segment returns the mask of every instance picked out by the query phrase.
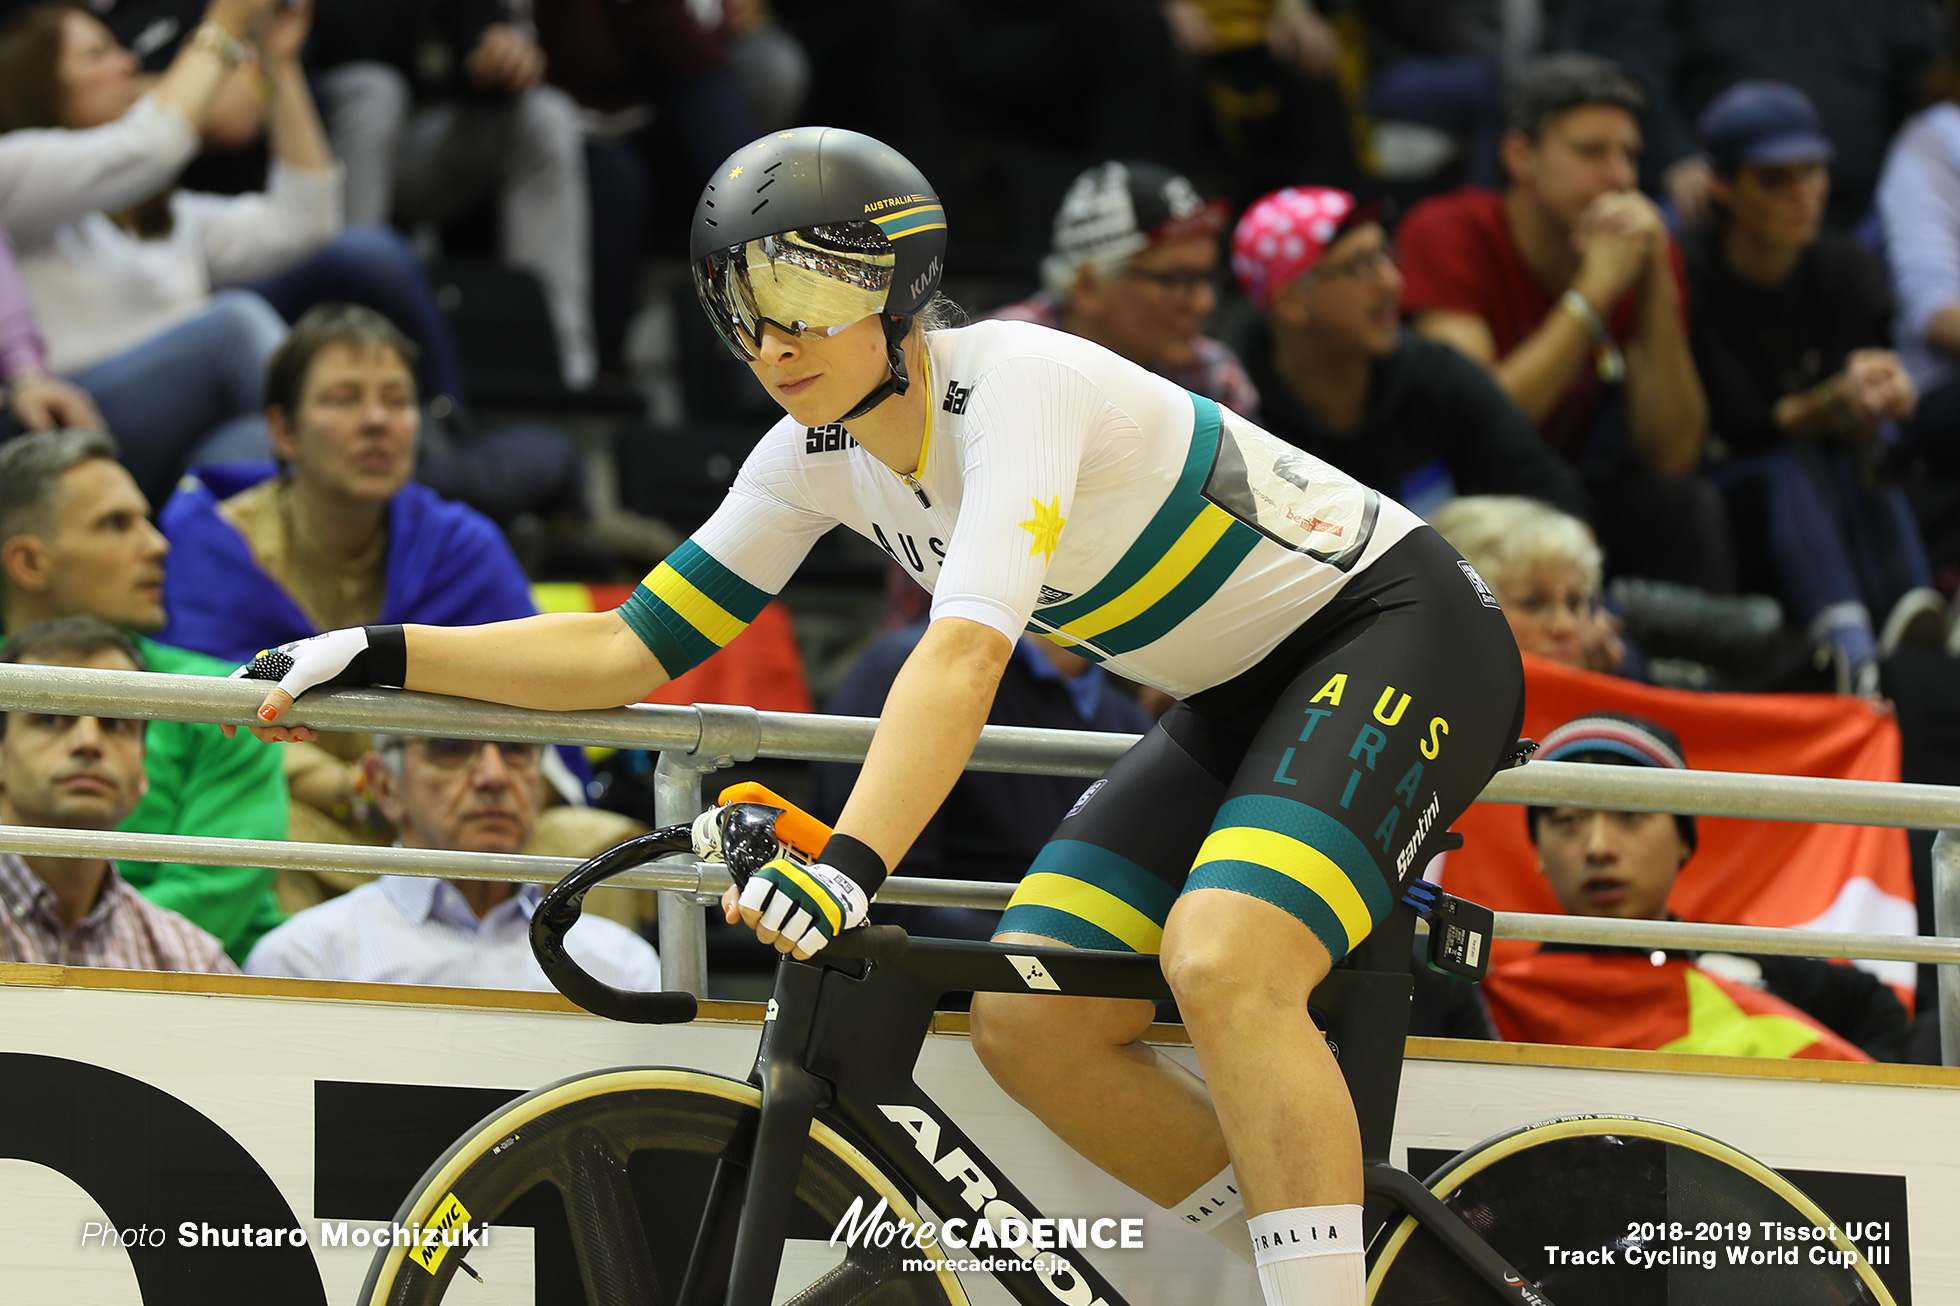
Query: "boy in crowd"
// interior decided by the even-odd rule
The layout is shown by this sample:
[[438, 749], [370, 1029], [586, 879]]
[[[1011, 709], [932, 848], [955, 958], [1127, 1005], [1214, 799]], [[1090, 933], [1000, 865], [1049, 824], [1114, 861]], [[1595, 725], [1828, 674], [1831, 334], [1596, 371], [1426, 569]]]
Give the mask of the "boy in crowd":
[[1739, 558], [1747, 559], [1752, 541], [1791, 617], [1832, 653], [1843, 692], [1878, 693], [1878, 661], [1910, 634], [1935, 645], [1945, 636], [1945, 609], [1910, 509], [1899, 486], [1875, 474], [1883, 424], [1911, 418], [1918, 395], [1888, 337], [1892, 302], [1883, 267], [1853, 237], [1823, 230], [1834, 150], [1807, 95], [1781, 82], [1741, 82], [1710, 103], [1699, 124], [1711, 173], [1716, 219], [1687, 245], [1694, 354], [1708, 397], [1712, 426], [1734, 457], [1714, 470], [1726, 496]]
[[[1495, 967], [1482, 986], [1496, 1027], [1503, 1039], [1714, 1054], [1850, 1060], [1903, 1059], [1909, 1027], [1900, 1001], [1876, 978], [1858, 969], [1806, 958], [1715, 954], [1546, 943], [1529, 957]], [[1695, 817], [1653, 812], [1615, 812], [1532, 807], [1525, 814], [1543, 875], [1570, 914], [1633, 920], [1668, 919], [1667, 900], [1683, 867], [1694, 854], [1698, 835]], [[1547, 735], [1537, 756], [1542, 760], [1685, 769], [1686, 763], [1677, 736], [1658, 723], [1619, 713], [1601, 712], [1569, 721]]]

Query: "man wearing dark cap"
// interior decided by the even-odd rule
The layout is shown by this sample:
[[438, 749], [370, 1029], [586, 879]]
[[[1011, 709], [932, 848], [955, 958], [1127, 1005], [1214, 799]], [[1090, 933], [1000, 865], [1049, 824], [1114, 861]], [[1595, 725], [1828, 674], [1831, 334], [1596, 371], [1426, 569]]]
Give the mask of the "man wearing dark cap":
[[1902, 490], [1873, 474], [1883, 426], [1912, 416], [1917, 392], [1888, 340], [1892, 304], [1885, 271], [1852, 236], [1822, 228], [1831, 185], [1827, 168], [1834, 152], [1805, 93], [1779, 82], [1739, 82], [1710, 103], [1698, 124], [1712, 179], [1715, 221], [1687, 242], [1693, 349], [1708, 398], [1712, 428], [1735, 457], [1714, 471], [1728, 501], [1734, 542], [1745, 571], [1758, 573], [1835, 662], [1841, 690], [1876, 694], [1878, 659], [1907, 637], [1937, 644], [1945, 635], [1945, 608]]
[[1259, 198], [1243, 214], [1232, 237], [1232, 271], [1259, 316], [1249, 319], [1239, 346], [1263, 399], [1266, 429], [1426, 516], [1455, 494], [1519, 494], [1538, 498], [1579, 517], [1587, 516], [1588, 502], [1576, 472], [1538, 437], [1529, 420], [1486, 371], [1455, 349], [1402, 330], [1399, 311], [1402, 280], [1375, 204], [1360, 204], [1347, 191], [1296, 185]]
[[1841, 152], [1832, 162], [1834, 226], [1854, 227], [1869, 205], [1887, 142], [1920, 99], [1945, 4], [1906, 0], [1565, 0], [1550, 10], [1558, 44], [1612, 58], [1654, 93], [1642, 123], [1647, 142], [1642, 171], [1648, 189], [1667, 193], [1688, 220], [1697, 222], [1709, 196], [1710, 170], [1696, 142], [1696, 115], [1729, 86], [1746, 79], [1772, 78], [1798, 85], [1813, 99]]
[[995, 311], [988, 317], [1034, 322], [1087, 338], [1257, 422], [1260, 398], [1238, 357], [1227, 346], [1203, 334], [1201, 328], [1217, 307], [1218, 238], [1229, 216], [1222, 200], [1205, 200], [1187, 179], [1156, 163], [1110, 161], [1089, 169], [1072, 183], [1055, 218], [1051, 252], [1042, 265], [1043, 292]]
[[[1901, 1003], [1880, 981], [1863, 971], [1811, 959], [1547, 944], [1533, 955], [1496, 967], [1483, 986], [1495, 1025], [1504, 1039], [1726, 1054], [1839, 1059], [1903, 1059], [1908, 1024]], [[1683, 867], [1694, 854], [1699, 834], [1694, 816], [1532, 807], [1525, 814], [1542, 872], [1565, 910], [1573, 915], [1638, 920], [1669, 919], [1666, 902]], [[1617, 712], [1599, 712], [1561, 724], [1543, 740], [1536, 760], [1686, 769], [1683, 753], [1675, 733], [1660, 723]]]

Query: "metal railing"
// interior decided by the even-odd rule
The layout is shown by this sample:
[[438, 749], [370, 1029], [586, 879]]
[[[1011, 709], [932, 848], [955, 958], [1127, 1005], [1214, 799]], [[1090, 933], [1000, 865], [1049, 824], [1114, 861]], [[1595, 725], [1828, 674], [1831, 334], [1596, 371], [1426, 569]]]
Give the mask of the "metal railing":
[[[1960, 839], [1960, 790], [1938, 786], [1566, 763], [1534, 763], [1494, 776], [1481, 797], [1509, 803], [1934, 829], [1935, 938], [1498, 912], [1498, 937], [1538, 941], [1939, 963], [1944, 1061], [1960, 1065]], [[702, 778], [714, 770], [760, 757], [861, 762], [876, 725], [874, 720], [707, 705], [684, 707], [645, 705], [598, 711], [538, 711], [405, 691], [341, 690], [309, 694], [288, 720], [322, 729], [633, 748], [656, 752], [656, 820], [663, 825], [689, 820], [702, 809]], [[572, 859], [0, 826], [0, 851], [301, 869], [325, 869], [552, 883], [578, 863]], [[0, 709], [251, 725], [264, 685], [218, 678], [0, 664]], [[705, 928], [698, 904], [714, 901], [729, 882], [722, 868], [679, 857], [626, 873], [616, 883], [659, 892], [662, 968], [670, 986], [705, 993]], [[1097, 777], [1136, 740], [1136, 736], [987, 725], [969, 769]], [[879, 893], [889, 903], [999, 909], [1013, 891], [1009, 885], [895, 876]]]

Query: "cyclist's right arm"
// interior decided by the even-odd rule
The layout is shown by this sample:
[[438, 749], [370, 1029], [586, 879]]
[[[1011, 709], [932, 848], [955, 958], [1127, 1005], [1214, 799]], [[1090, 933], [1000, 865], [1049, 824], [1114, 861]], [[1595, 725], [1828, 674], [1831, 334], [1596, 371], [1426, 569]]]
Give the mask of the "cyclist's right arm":
[[407, 672], [405, 688], [537, 709], [558, 710], [612, 707], [639, 701], [672, 677], [618, 610], [583, 613], [551, 613], [473, 627], [406, 626]]
[[[813, 507], [796, 474], [802, 430], [781, 424], [758, 447], [713, 517], [648, 575], [623, 606], [611, 612], [546, 614], [474, 627], [411, 626], [334, 632], [283, 650], [265, 678], [285, 678], [294, 694], [320, 684], [376, 683], [545, 710], [615, 707], [636, 701], [722, 648], [746, 627], [793, 573], [810, 547], [836, 520]], [[256, 733], [271, 740], [309, 739], [313, 733], [303, 727], [273, 726], [292, 704], [288, 694], [277, 689], [267, 696]], [[317, 674], [301, 675], [292, 669], [303, 659], [321, 668]], [[346, 678], [330, 679], [352, 664], [355, 672]], [[349, 662], [367, 648], [363, 662]]]
[[[592, 613], [552, 613], [469, 627], [409, 625], [400, 628], [405, 657], [399, 679], [403, 688], [531, 708], [554, 710], [613, 707], [638, 701], [671, 678], [656, 656], [617, 610]], [[308, 727], [275, 724], [292, 708], [295, 694], [329, 680], [347, 664], [333, 643], [385, 630], [367, 627], [365, 631], [335, 631], [317, 639], [324, 648], [308, 649], [309, 640], [283, 650], [300, 664], [265, 696], [253, 733], [271, 742], [310, 742], [317, 733]], [[324, 654], [337, 655], [321, 663]]]

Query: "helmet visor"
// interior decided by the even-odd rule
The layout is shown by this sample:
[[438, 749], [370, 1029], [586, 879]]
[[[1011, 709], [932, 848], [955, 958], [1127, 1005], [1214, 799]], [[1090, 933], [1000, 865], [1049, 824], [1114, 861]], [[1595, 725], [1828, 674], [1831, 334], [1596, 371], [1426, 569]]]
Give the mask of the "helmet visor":
[[799, 229], [720, 249], [698, 261], [693, 269], [698, 298], [719, 335], [737, 357], [749, 362], [759, 356], [762, 324], [767, 322], [790, 336], [816, 329], [830, 335], [885, 309], [896, 259], [887, 238], [871, 223], [851, 223]]

